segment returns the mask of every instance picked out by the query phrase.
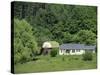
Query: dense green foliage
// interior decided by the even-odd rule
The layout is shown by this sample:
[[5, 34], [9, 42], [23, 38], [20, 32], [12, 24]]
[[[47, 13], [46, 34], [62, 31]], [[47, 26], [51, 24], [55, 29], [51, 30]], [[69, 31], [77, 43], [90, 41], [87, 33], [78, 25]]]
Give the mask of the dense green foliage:
[[58, 50], [59, 49], [55, 48], [53, 49], [52, 49], [50, 53], [51, 57], [55, 57], [57, 55], [58, 51]]
[[87, 61], [88, 59], [89, 61], [93, 59], [92, 52], [88, 51], [86, 51], [84, 55], [83, 53], [83, 60]]
[[94, 33], [90, 30], [81, 30], [76, 34], [75, 35], [73, 38], [73, 41], [77, 42], [78, 44], [78, 42], [88, 44], [96, 44], [96, 37], [95, 33]]
[[22, 63], [28, 61], [32, 59], [40, 49], [43, 43], [43, 42], [48, 41], [56, 41], [60, 43], [58, 44], [67, 43], [73, 43], [96, 44], [97, 30], [97, 7], [93, 6], [87, 6], [71, 5], [53, 4], [37, 3], [19, 2], [14, 2], [14, 38], [14, 58], [15, 63], [20, 62]]
[[14, 63], [20, 62], [23, 63], [27, 61], [31, 60], [37, 49], [37, 42], [35, 41], [35, 37], [33, 35], [32, 27], [24, 20], [19, 21], [18, 19], [14, 19], [14, 60], [15, 58]]
[[[28, 21], [33, 28], [34, 33], [33, 36], [35, 36], [37, 40], [39, 46], [41, 46], [44, 41], [47, 41], [54, 40], [60, 43], [60, 44], [65, 43], [81, 43], [92, 44], [96, 44], [96, 40], [97, 26], [97, 7], [93, 6], [87, 6], [71, 5], [53, 4], [37, 3], [20, 2], [15, 2], [14, 5], [14, 17], [20, 19], [24, 19]], [[90, 36], [87, 36], [88, 35]], [[86, 38], [83, 38], [84, 37]], [[86, 39], [88, 40], [85, 40]]]

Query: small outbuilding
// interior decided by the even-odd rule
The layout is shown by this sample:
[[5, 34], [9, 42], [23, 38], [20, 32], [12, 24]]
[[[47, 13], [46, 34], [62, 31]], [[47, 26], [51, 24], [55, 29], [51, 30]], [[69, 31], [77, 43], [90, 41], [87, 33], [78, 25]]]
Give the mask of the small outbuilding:
[[96, 45], [91, 45], [77, 44], [62, 44], [61, 46], [60, 44], [59, 51], [59, 55], [80, 55], [86, 52], [86, 51], [90, 51], [94, 53], [95, 53]]
[[41, 54], [46, 54], [50, 53], [50, 51], [54, 48], [58, 48], [59, 51], [59, 43], [55, 41], [47, 41], [43, 43], [41, 51]]

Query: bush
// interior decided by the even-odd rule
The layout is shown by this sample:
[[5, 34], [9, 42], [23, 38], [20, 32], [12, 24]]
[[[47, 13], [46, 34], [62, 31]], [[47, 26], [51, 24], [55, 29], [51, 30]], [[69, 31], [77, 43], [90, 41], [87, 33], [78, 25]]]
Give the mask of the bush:
[[20, 62], [21, 59], [21, 55], [22, 54], [18, 53], [14, 55], [14, 64], [18, 64], [16, 63]]
[[75, 60], [79, 60], [79, 58], [77, 57], [72, 58]]
[[32, 34], [34, 33], [32, 27], [27, 21], [23, 20], [14, 19], [14, 64], [20, 63], [24, 63], [28, 61], [30, 61], [34, 58], [32, 57], [36, 57], [34, 56], [32, 56], [33, 51], [34, 53], [34, 55], [36, 55], [36, 51], [38, 50], [37, 42], [35, 36]]
[[52, 49], [50, 53], [51, 57], [55, 57], [57, 54], [57, 49]]
[[65, 61], [65, 57], [62, 57], [62, 61]]
[[89, 61], [93, 59], [92, 52], [84, 52], [86, 53], [81, 56], [83, 56], [83, 60], [88, 61], [89, 59]]
[[20, 63], [22, 64], [26, 62], [27, 62], [27, 58], [26, 57], [22, 55]]

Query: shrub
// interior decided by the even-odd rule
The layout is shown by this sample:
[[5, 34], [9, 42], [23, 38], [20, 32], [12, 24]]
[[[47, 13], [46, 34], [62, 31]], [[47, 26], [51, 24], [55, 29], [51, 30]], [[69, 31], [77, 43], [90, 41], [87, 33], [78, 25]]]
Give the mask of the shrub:
[[79, 58], [75, 57], [74, 60], [79, 60]]
[[62, 57], [62, 61], [65, 61], [65, 57]]
[[20, 62], [21, 59], [21, 55], [22, 54], [18, 53], [14, 55], [14, 64], [18, 64], [16, 63]]
[[86, 53], [81, 56], [83, 56], [83, 60], [88, 61], [89, 59], [89, 61], [93, 59], [92, 52], [86, 51], [88, 52], [84, 52]]
[[57, 49], [52, 49], [50, 53], [51, 57], [55, 57], [57, 54]]
[[38, 50], [37, 42], [35, 36], [32, 34], [34, 33], [32, 27], [27, 21], [23, 20], [14, 19], [14, 64], [20, 63], [24, 63], [28, 61], [33, 60], [31, 59], [36, 56], [31, 56], [33, 55], [32, 54], [34, 51], [34, 55], [36, 55], [36, 51]]
[[26, 62], [27, 60], [27, 58], [26, 57], [22, 55], [20, 63], [22, 64]]

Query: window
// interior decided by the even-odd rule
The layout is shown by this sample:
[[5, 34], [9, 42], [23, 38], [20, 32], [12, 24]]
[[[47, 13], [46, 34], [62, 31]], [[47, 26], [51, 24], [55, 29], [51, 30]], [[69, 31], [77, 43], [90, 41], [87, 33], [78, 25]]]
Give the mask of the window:
[[70, 50], [66, 50], [66, 53], [70, 53]]
[[76, 50], [72, 50], [72, 53], [76, 52], [74, 51]]
[[80, 52], [80, 50], [75, 50], [78, 52]]

